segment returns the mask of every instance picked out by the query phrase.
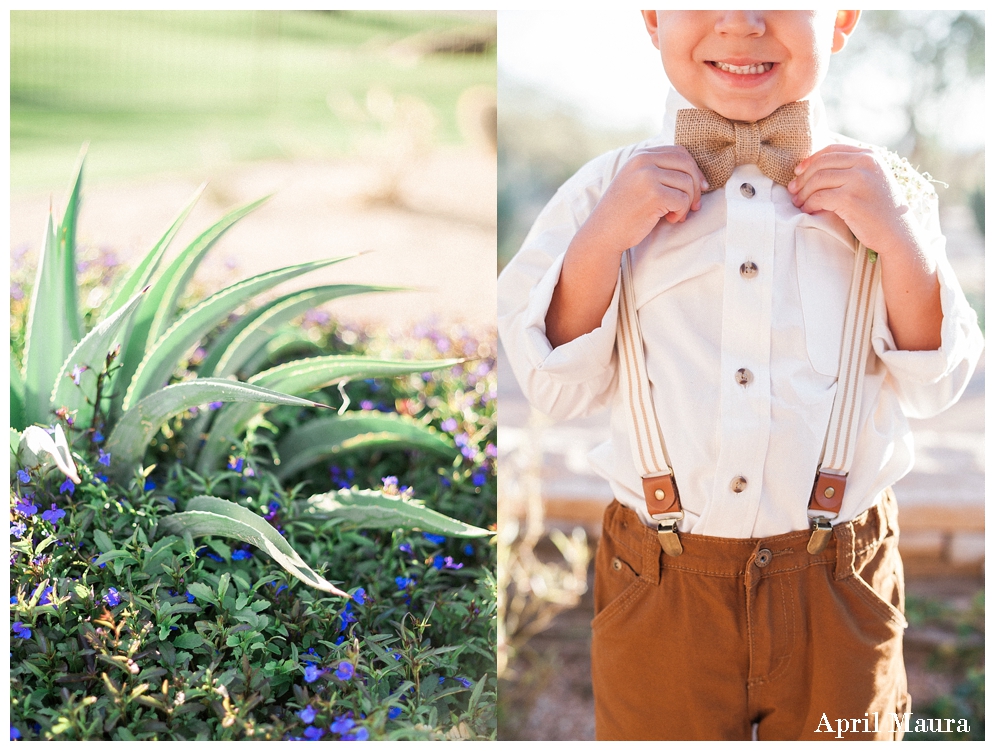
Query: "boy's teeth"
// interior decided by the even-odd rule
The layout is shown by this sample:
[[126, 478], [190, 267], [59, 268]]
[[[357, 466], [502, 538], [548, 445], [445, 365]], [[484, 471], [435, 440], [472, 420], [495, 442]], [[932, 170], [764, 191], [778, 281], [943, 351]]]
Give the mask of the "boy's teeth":
[[764, 63], [745, 66], [738, 66], [720, 62], [714, 62], [715, 67], [727, 72], [743, 75], [752, 74], [759, 74], [767, 72], [773, 67], [773, 63], [768, 62]]

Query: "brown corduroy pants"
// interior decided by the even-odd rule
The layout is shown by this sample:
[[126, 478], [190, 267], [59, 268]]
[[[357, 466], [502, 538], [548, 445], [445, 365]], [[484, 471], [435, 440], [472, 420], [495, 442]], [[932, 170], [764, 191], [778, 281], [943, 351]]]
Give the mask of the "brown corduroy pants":
[[837, 525], [827, 549], [814, 556], [805, 550], [811, 533], [804, 531], [760, 539], [731, 539], [681, 534], [684, 551], [678, 558], [663, 555], [655, 531], [646, 527], [633, 511], [614, 501], [607, 510], [597, 554], [592, 649], [592, 670], [598, 739], [641, 740], [694, 739], [749, 740], [756, 722], [758, 739], [901, 739], [904, 714], [910, 711], [902, 649], [905, 580], [898, 551], [897, 505], [889, 489], [881, 502], [850, 523]]

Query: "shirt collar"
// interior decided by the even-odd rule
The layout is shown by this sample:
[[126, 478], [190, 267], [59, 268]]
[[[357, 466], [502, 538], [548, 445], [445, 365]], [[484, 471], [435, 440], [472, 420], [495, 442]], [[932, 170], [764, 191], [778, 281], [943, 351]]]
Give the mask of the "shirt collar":
[[[821, 149], [833, 141], [828, 128], [825, 107], [820, 95], [816, 90], [808, 98], [812, 103], [812, 138], [813, 152]], [[677, 111], [681, 109], [696, 108], [674, 88], [670, 87], [666, 99], [665, 111], [661, 139], [666, 143], [673, 144], [676, 124]]]

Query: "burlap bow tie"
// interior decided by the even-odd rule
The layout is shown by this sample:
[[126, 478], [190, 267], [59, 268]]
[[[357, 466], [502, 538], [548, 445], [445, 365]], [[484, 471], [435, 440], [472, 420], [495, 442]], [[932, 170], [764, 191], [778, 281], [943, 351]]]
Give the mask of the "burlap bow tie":
[[685, 146], [704, 174], [712, 191], [725, 184], [736, 166], [755, 162], [763, 173], [783, 186], [795, 178], [794, 169], [799, 162], [811, 153], [810, 107], [808, 101], [798, 101], [781, 106], [770, 115], [754, 123], [731, 121], [710, 110], [702, 109], [681, 109], [676, 113], [675, 144]]

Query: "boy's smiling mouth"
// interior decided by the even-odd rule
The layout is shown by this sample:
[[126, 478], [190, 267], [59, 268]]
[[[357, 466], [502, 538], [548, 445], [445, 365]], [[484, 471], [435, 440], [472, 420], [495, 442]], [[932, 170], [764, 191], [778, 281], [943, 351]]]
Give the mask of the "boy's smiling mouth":
[[709, 64], [716, 68], [725, 72], [740, 75], [757, 75], [765, 73], [773, 69], [774, 63], [770, 62], [766, 62], [747, 65], [734, 65], [718, 61], [709, 61]]

